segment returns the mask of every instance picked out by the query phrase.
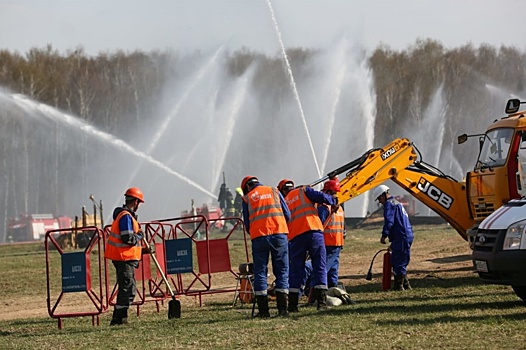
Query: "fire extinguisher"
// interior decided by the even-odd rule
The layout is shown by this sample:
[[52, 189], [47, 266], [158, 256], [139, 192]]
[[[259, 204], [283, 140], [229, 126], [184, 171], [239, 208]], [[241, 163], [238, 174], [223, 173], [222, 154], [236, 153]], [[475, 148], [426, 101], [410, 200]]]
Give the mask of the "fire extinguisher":
[[390, 249], [387, 249], [386, 253], [384, 253], [383, 258], [383, 262], [382, 283], [382, 290], [386, 291], [391, 289], [391, 285], [392, 271], [391, 267], [390, 256], [391, 256]]

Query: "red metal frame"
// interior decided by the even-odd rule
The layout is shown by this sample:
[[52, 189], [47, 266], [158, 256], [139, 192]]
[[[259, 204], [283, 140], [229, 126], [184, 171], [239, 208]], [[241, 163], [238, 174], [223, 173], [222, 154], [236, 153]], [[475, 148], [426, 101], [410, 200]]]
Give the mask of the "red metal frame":
[[87, 266], [89, 281], [86, 281], [88, 286], [85, 292], [95, 307], [95, 311], [85, 312], [75, 312], [55, 313], [65, 293], [62, 290], [52, 307], [51, 303], [50, 268], [50, 244], [62, 256], [64, 252], [54, 237], [54, 235], [70, 232], [72, 229], [59, 229], [47, 231], [45, 237], [46, 265], [47, 293], [47, 306], [50, 317], [58, 319], [58, 328], [62, 330], [63, 326], [62, 318], [86, 316], [92, 316], [92, 325], [100, 325], [99, 315], [107, 310], [107, 304], [104, 303], [103, 282], [103, 267], [101, 253], [103, 232], [99, 228], [92, 226], [75, 229], [78, 231], [85, 231], [94, 232], [88, 244], [84, 250], [84, 253], [87, 260], [89, 259], [94, 248], [97, 247], [99, 290], [97, 294], [91, 286], [91, 272]]

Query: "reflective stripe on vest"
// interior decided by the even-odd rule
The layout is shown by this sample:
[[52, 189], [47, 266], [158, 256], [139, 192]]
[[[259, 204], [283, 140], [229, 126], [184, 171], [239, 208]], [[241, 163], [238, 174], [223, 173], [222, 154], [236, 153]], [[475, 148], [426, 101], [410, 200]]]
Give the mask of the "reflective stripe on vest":
[[[324, 241], [326, 246], [331, 246], [340, 247], [344, 245], [344, 211], [340, 205], [337, 212], [331, 215], [328, 223], [323, 232], [324, 234]], [[328, 209], [330, 214], [330, 207], [326, 205]]]
[[106, 242], [105, 253], [105, 258], [117, 261], [141, 260], [141, 247], [139, 242], [134, 246], [122, 242], [121, 239], [119, 224], [120, 219], [125, 215], [129, 215], [131, 216], [134, 234], [140, 230], [140, 226], [135, 218], [127, 211], [121, 211], [113, 222]]
[[249, 217], [249, 229], [250, 238], [254, 239], [258, 237], [281, 233], [288, 233], [288, 227], [282, 209], [278, 189], [267, 186], [257, 186], [243, 198], [247, 204]]
[[323, 231], [323, 226], [318, 215], [318, 213], [314, 203], [306, 196], [304, 187], [292, 189], [287, 195], [286, 200], [287, 204], [291, 213], [291, 217], [288, 223], [289, 235], [289, 240], [291, 240], [295, 237], [303, 233], [314, 230]]

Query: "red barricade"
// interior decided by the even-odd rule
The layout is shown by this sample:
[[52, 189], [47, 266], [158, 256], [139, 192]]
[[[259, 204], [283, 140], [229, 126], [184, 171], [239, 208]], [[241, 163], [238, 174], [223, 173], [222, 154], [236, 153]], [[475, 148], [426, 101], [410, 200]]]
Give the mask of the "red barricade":
[[[85, 249], [80, 251], [64, 252], [57, 240], [62, 234], [71, 234], [71, 229], [60, 229], [47, 231], [45, 237], [46, 265], [47, 293], [47, 306], [50, 317], [58, 319], [58, 328], [63, 329], [62, 319], [69, 317], [92, 316], [92, 324], [100, 325], [99, 315], [107, 310], [107, 304], [104, 299], [104, 285], [103, 276], [107, 267], [103, 263], [103, 232], [95, 226], [77, 228], [76, 230], [91, 237]], [[92, 265], [96, 265], [95, 280], [92, 280], [92, 274], [91, 269]], [[57, 286], [59, 277], [61, 281], [60, 293]], [[82, 295], [87, 302], [80, 303]], [[60, 256], [60, 264], [57, 260]]]

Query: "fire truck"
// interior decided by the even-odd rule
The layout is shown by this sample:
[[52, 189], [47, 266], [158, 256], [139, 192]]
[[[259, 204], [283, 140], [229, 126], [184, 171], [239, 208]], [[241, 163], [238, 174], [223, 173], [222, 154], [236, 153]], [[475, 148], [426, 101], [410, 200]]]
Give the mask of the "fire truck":
[[44, 240], [46, 231], [50, 230], [66, 228], [70, 228], [72, 221], [70, 217], [62, 216], [55, 217], [53, 214], [35, 214], [25, 215], [23, 214], [18, 217], [9, 219], [8, 223], [7, 240], [13, 242], [21, 242], [39, 240]]

